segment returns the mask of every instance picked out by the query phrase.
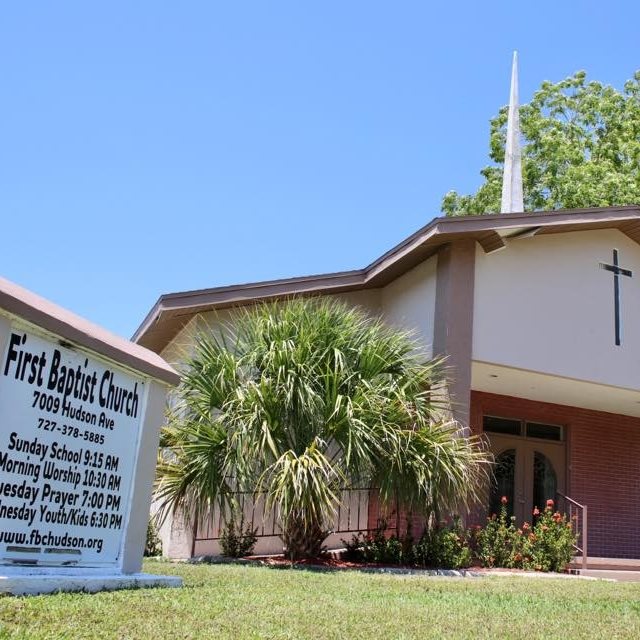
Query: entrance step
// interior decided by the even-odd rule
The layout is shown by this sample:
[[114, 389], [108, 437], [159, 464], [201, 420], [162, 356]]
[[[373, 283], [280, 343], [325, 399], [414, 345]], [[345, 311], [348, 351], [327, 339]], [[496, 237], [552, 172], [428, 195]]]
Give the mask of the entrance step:
[[[640, 559], [617, 558], [595, 557], [588, 557], [587, 567], [587, 571], [591, 570], [598, 571], [611, 571], [618, 572], [631, 571], [640, 572]], [[589, 575], [582, 570], [582, 557], [575, 557], [570, 566], [570, 569], [580, 571], [581, 575]]]
[[640, 571], [636, 570], [599, 570], [588, 569], [586, 570], [582, 570], [575, 572], [582, 576], [586, 576], [586, 577], [627, 582], [640, 582]]

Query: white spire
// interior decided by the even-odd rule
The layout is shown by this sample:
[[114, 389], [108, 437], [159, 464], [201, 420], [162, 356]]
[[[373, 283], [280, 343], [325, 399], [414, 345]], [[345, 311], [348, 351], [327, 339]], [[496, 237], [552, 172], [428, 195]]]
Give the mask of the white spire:
[[501, 204], [501, 213], [520, 212], [524, 211], [523, 198], [520, 138], [518, 83], [518, 64], [517, 52], [514, 52], [513, 57], [510, 97], [508, 116], [507, 130]]

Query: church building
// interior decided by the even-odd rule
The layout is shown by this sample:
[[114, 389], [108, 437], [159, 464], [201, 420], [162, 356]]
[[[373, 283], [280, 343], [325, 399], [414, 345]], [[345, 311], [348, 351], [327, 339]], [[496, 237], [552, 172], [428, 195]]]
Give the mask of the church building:
[[[450, 389], [455, 417], [473, 432], [486, 434], [495, 458], [496, 485], [486, 507], [507, 494], [518, 522], [528, 519], [534, 506], [541, 506], [549, 496], [555, 496], [561, 508], [577, 517], [580, 546], [591, 556], [610, 558], [640, 558], [640, 245], [640, 206], [616, 207], [524, 213], [520, 161], [516, 68], [514, 63], [501, 214], [436, 218], [366, 267], [349, 271], [162, 295], [134, 335], [134, 340], [175, 363], [201, 320], [211, 324], [231, 317], [238, 306], [293, 296], [336, 296], [400, 327], [414, 329], [433, 354], [446, 354], [453, 375]], [[196, 534], [181, 531], [179, 540], [164, 539], [169, 555], [186, 555], [211, 552]]]

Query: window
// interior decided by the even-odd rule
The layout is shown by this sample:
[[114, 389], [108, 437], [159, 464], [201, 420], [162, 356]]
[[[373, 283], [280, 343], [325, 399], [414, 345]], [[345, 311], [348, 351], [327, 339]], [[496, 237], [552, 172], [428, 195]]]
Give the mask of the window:
[[483, 416], [483, 431], [489, 433], [547, 440], [559, 442], [563, 440], [563, 426], [534, 422], [527, 422], [520, 420], [491, 416]]
[[522, 435], [522, 421], [490, 416], [483, 416], [483, 430], [486, 432], [508, 435], [514, 435], [518, 436]]
[[557, 425], [552, 425], [539, 423], [527, 422], [526, 425], [526, 437], [558, 441], [562, 441], [562, 427]]

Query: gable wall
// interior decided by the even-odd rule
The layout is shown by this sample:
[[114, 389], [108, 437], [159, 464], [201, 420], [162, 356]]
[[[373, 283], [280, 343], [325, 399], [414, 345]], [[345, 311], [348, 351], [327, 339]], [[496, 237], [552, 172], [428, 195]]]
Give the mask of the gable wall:
[[[436, 290], [436, 279], [437, 257], [434, 256], [398, 278], [382, 289], [370, 289], [337, 294], [331, 296], [358, 307], [375, 316], [381, 316], [391, 325], [402, 329], [413, 330], [427, 352], [431, 353], [433, 340]], [[171, 364], [178, 364], [184, 361], [193, 342], [193, 337], [198, 328], [206, 325], [215, 328], [232, 319], [235, 312], [232, 308], [199, 314], [188, 323], [162, 351], [160, 355]]]
[[[214, 331], [218, 330], [221, 326], [232, 321], [234, 316], [238, 311], [232, 308], [228, 308], [199, 314], [190, 320], [185, 326], [161, 352], [160, 355], [171, 364], [179, 366], [188, 356], [193, 343], [195, 333], [205, 327], [209, 327]], [[368, 312], [375, 315], [381, 315], [381, 295], [380, 290], [375, 289], [336, 294], [330, 296], [342, 300], [348, 304], [361, 307]]]
[[434, 256], [420, 264], [382, 289], [381, 296], [383, 317], [391, 325], [401, 329], [414, 330], [418, 339], [428, 354], [432, 353], [435, 314], [437, 257]]
[[[609, 385], [638, 389], [640, 385], [640, 247], [617, 229], [556, 234], [509, 241], [505, 250], [486, 255], [479, 247], [476, 254], [473, 342], [473, 359]], [[614, 314], [613, 275], [599, 267], [599, 262], [611, 263], [613, 247], [619, 249], [621, 266], [633, 269], [633, 278], [621, 277], [622, 346], [614, 345]]]

